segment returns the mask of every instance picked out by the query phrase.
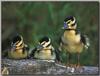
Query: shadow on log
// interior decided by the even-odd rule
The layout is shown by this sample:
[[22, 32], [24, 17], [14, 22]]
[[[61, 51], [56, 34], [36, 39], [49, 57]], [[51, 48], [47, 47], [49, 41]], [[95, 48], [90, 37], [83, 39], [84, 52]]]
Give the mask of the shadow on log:
[[4, 72], [4, 67], [6, 67], [6, 69], [9, 73], [8, 74], [12, 75], [16, 75], [20, 74], [18, 75], [22, 74], [20, 75], [25, 74], [23, 75], [30, 74], [38, 74], [36, 75], [41, 74], [56, 74], [54, 75], [59, 74], [64, 74], [62, 75], [66, 74], [64, 75], [69, 74], [87, 74], [85, 75], [89, 74], [98, 75], [98, 67], [88, 66], [83, 66], [80, 68], [68, 67], [58, 64], [53, 61], [43, 60], [28, 59], [18, 60], [6, 59], [2, 59], [2, 69]]

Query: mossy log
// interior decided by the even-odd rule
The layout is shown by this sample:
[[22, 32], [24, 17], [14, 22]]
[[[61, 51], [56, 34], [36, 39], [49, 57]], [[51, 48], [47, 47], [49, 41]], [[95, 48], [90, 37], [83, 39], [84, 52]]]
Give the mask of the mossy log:
[[59, 74], [64, 74], [62, 75], [71, 74], [76, 74], [74, 75], [79, 74], [87, 74], [85, 75], [89, 74], [98, 75], [98, 67], [90, 66], [82, 66], [81, 68], [67, 67], [63, 65], [57, 63], [53, 61], [43, 60], [29, 59], [18, 60], [6, 59], [2, 59], [2, 70], [3, 72], [5, 67], [7, 68], [5, 69], [9, 72], [6, 72], [10, 75], [20, 75], [24, 74], [22, 75], [31, 74], [36, 74], [34, 75], [43, 74], [49, 74], [47, 75], [52, 74], [56, 75]]

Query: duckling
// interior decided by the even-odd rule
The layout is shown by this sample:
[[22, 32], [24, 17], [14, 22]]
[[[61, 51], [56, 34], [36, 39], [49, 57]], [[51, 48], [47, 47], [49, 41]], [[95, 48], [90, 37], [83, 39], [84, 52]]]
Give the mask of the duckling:
[[9, 71], [7, 67], [3, 67], [1, 73], [3, 75], [9, 75]]
[[33, 54], [34, 58], [38, 59], [49, 60], [54, 60], [54, 61], [58, 58], [59, 58], [56, 51], [52, 45], [51, 43], [51, 39], [46, 36], [45, 36], [39, 40], [39, 43], [37, 47], [33, 50]]
[[75, 53], [77, 53], [77, 66], [80, 66], [80, 61], [79, 63], [80, 57], [80, 52], [81, 54], [84, 50], [85, 47], [87, 50], [90, 45], [89, 40], [87, 36], [80, 33], [77, 29], [77, 24], [76, 20], [74, 16], [69, 16], [65, 18], [64, 23], [64, 27], [62, 28], [64, 31], [63, 35], [61, 37], [60, 45], [59, 50], [68, 52], [69, 56], [68, 54], [68, 63], [67, 63], [69, 67], [70, 63], [70, 54]]
[[16, 59], [20, 59], [27, 58], [29, 53], [29, 47], [24, 43], [23, 38], [21, 35], [18, 35], [14, 37], [11, 44], [11, 48], [9, 52], [8, 50], [8, 58]]

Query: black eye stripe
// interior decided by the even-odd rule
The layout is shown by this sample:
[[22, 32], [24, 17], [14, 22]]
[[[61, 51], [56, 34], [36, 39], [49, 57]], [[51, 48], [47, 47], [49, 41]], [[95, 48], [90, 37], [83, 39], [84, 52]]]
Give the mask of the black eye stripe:
[[20, 46], [22, 46], [24, 44], [22, 43]]
[[75, 24], [75, 23], [71, 25], [72, 26], [76, 25]]
[[52, 44], [51, 43], [46, 46], [47, 47], [48, 47]]
[[68, 25], [70, 22], [67, 22]]
[[70, 26], [74, 26], [76, 24], [76, 20], [75, 23]]

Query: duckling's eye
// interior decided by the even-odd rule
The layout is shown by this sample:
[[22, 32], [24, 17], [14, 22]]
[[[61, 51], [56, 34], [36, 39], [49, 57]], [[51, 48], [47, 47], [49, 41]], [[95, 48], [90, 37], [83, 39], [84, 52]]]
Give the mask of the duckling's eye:
[[75, 26], [75, 23], [71, 25], [71, 26]]
[[74, 24], [70, 25], [73, 26], [74, 26]]
[[70, 22], [67, 22], [68, 25]]

